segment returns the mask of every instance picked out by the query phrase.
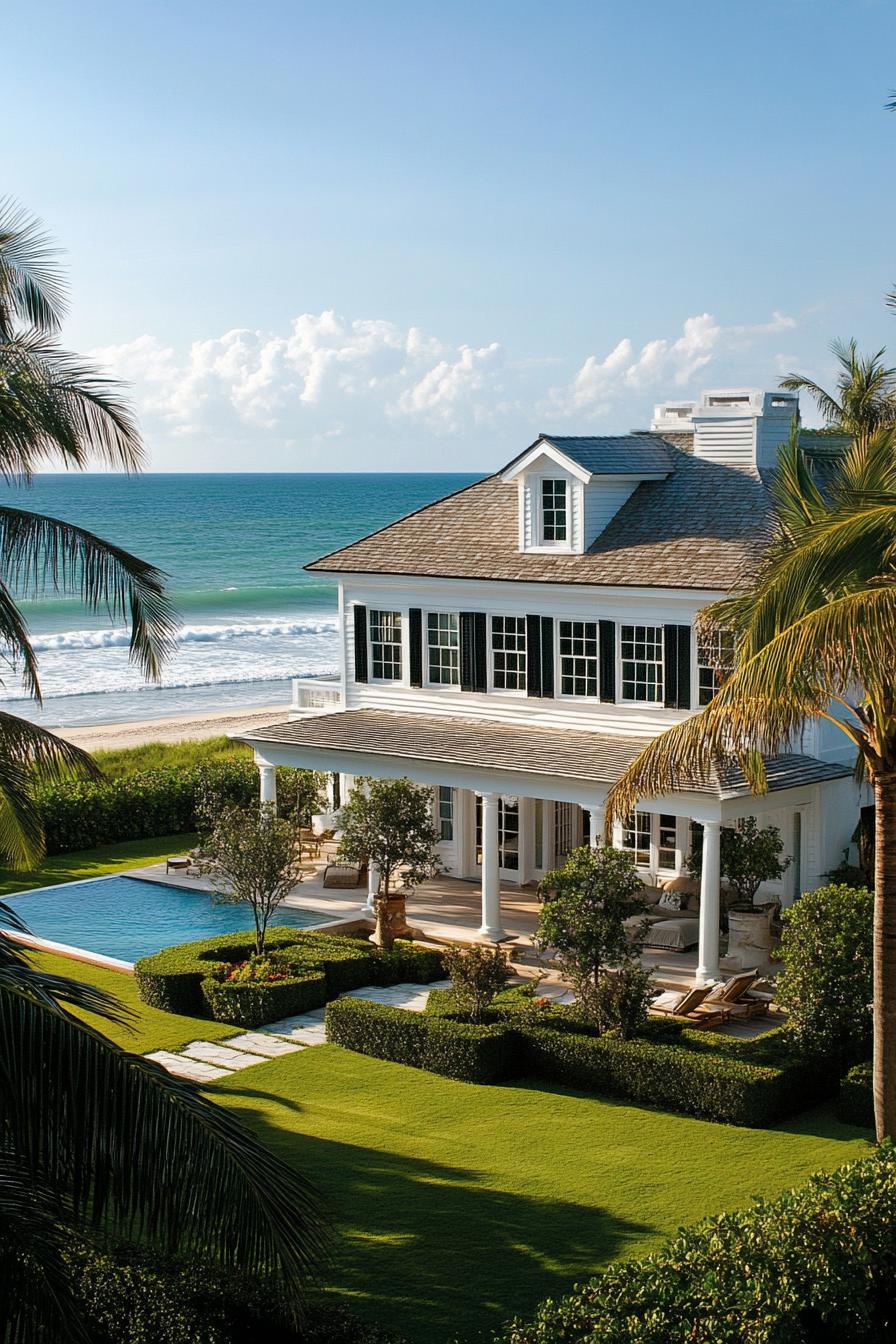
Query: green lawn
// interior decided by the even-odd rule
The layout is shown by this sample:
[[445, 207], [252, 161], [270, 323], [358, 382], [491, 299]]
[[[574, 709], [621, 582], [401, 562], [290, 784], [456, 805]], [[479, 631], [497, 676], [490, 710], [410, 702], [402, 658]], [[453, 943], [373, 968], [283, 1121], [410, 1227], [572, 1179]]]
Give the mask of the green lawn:
[[184, 851], [196, 843], [196, 836], [188, 834], [159, 837], [147, 840], [126, 842], [95, 849], [56, 856], [46, 859], [38, 870], [26, 872], [0, 868], [0, 900], [5, 895], [47, 885], [107, 875], [135, 867], [159, 862], [171, 855]]
[[[517, 1312], [529, 1312], [543, 1296], [560, 1294], [608, 1260], [652, 1250], [681, 1225], [726, 1208], [748, 1205], [753, 1194], [772, 1195], [821, 1168], [832, 1168], [869, 1150], [869, 1135], [836, 1122], [827, 1108], [813, 1112], [770, 1132], [737, 1129], [540, 1086], [479, 1087], [455, 1082], [326, 1046], [267, 1062], [208, 1088], [209, 1094], [236, 1112], [281, 1155], [315, 1180], [342, 1233], [324, 1291], [347, 1305], [426, 1344], [474, 1336]], [[134, 1050], [176, 1045], [193, 1036], [220, 1037], [231, 1029], [141, 1009], [140, 1035], [128, 1041], [118, 1030], [108, 1033]], [[76, 972], [135, 1002], [134, 983], [127, 975], [79, 965]], [[47, 958], [58, 969], [73, 971], [73, 963]]]

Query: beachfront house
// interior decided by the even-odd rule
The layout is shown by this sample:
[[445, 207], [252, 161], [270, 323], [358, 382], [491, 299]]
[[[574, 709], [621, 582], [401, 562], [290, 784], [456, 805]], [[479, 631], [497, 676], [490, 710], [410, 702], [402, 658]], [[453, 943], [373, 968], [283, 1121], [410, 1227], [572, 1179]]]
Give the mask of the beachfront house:
[[[697, 401], [658, 405], [649, 430], [601, 437], [542, 434], [498, 472], [307, 566], [339, 580], [341, 674], [338, 681], [297, 681], [291, 721], [247, 734], [260, 769], [262, 797], [273, 798], [275, 765], [299, 766], [329, 772], [334, 806], [356, 776], [407, 777], [432, 788], [444, 866], [455, 877], [481, 883], [481, 937], [499, 941], [506, 931], [501, 890], [535, 883], [575, 847], [603, 836], [605, 797], [613, 781], [651, 737], [708, 702], [727, 663], [724, 638], [707, 647], [695, 636], [694, 621], [701, 607], [732, 590], [758, 561], [768, 536], [770, 505], [764, 484], [799, 407], [793, 394], [738, 389], [704, 392]], [[719, 829], [745, 815], [779, 827], [791, 864], [775, 891], [785, 905], [837, 865], [857, 823], [859, 794], [837, 730], [810, 723], [792, 752], [768, 762], [769, 793], [755, 798], [735, 772], [700, 789], [645, 801], [612, 835], [613, 844], [632, 851], [647, 882], [656, 884], [680, 874], [698, 828], [702, 832], [703, 866], [699, 904], [698, 978], [713, 978], [719, 973]]]

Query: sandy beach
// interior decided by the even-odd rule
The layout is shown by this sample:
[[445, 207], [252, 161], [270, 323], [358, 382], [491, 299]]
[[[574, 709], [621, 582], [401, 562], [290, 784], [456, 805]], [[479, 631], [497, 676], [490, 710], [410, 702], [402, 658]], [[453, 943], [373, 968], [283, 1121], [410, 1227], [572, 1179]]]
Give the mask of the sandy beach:
[[132, 747], [151, 742], [171, 743], [234, 734], [245, 729], [287, 720], [289, 708], [282, 703], [274, 706], [237, 713], [231, 711], [217, 714], [191, 715], [71, 728], [58, 728], [51, 731], [81, 747], [91, 751]]

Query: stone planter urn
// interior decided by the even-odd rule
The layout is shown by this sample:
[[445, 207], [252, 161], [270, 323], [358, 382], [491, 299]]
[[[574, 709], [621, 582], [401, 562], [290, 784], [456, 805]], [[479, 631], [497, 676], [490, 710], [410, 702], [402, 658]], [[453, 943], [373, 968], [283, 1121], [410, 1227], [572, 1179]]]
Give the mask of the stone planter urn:
[[376, 897], [376, 928], [369, 941], [380, 947], [389, 947], [396, 938], [408, 937], [412, 935], [412, 931], [407, 921], [406, 910], [407, 893], [403, 891], [391, 893], [388, 898]]
[[732, 909], [728, 913], [729, 942], [726, 963], [731, 968], [735, 962], [740, 969], [757, 969], [762, 973], [768, 972], [772, 966], [771, 952], [774, 942], [771, 930], [770, 911], [748, 911]]

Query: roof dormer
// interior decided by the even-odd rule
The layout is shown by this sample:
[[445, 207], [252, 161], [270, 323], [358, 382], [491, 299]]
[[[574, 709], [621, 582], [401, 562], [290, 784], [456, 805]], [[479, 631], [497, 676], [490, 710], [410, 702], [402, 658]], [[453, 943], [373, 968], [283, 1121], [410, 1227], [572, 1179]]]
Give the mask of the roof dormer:
[[519, 494], [519, 549], [524, 552], [580, 554], [586, 551], [641, 481], [666, 478], [673, 467], [667, 449], [654, 439], [633, 435], [609, 438], [560, 437], [543, 435], [500, 473], [505, 482], [517, 482]]

